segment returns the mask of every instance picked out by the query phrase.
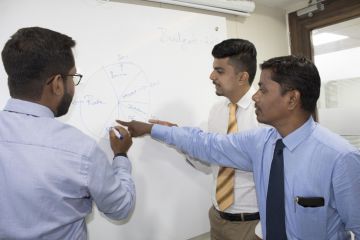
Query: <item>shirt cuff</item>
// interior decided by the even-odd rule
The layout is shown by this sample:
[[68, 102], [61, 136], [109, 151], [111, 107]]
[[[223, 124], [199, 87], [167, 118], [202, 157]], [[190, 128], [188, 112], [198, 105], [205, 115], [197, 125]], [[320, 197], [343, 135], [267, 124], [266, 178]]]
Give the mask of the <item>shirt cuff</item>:
[[114, 161], [113, 159], [112, 166], [114, 167], [118, 167], [124, 169], [130, 173], [131, 173], [132, 167], [130, 160], [126, 157], [122, 156], [115, 156]]
[[164, 142], [166, 138], [167, 133], [168, 133], [171, 128], [171, 127], [155, 124], [154, 124], [151, 130], [151, 137], [153, 138]]
[[114, 155], [114, 158], [120, 156], [122, 156], [128, 158], [127, 153], [118, 153]]

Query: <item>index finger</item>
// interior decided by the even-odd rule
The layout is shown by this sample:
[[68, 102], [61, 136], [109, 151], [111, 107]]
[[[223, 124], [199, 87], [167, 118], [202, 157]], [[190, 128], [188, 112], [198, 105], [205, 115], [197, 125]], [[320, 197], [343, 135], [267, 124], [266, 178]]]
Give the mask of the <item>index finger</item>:
[[148, 121], [149, 123], [158, 124], [160, 123], [160, 125], [162, 121], [157, 119], [149, 119]]
[[116, 120], [116, 122], [124, 126], [128, 126], [127, 127], [130, 125], [130, 121], [128, 122], [120, 120]]

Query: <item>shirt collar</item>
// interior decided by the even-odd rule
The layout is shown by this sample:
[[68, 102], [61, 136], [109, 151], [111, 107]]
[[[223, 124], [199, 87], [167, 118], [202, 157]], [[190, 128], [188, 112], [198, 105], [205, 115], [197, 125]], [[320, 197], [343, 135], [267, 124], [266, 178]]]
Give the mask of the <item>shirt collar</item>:
[[[240, 98], [240, 100], [236, 103], [238, 107], [241, 107], [242, 109], [246, 109], [252, 104], [254, 104], [252, 100], [252, 98], [253, 94], [257, 91], [252, 87], [251, 86], [244, 96]], [[227, 98], [227, 106], [230, 102]]]
[[54, 114], [48, 107], [33, 102], [21, 100], [19, 99], [10, 98], [4, 108], [5, 111], [8, 111], [16, 113], [29, 115], [39, 117], [45, 117], [54, 118]]
[[[309, 119], [300, 127], [288, 135], [284, 138], [283, 137], [283, 142], [287, 149], [291, 150], [292, 151], [302, 142], [310, 135], [316, 126], [316, 123], [311, 116]], [[276, 131], [278, 133], [272, 139], [274, 146], [277, 140], [282, 138], [280, 134]]]

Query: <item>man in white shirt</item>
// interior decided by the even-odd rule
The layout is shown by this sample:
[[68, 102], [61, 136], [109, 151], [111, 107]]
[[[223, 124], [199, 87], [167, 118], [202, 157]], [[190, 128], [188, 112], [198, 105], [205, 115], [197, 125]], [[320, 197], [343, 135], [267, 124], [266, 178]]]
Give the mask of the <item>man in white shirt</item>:
[[[217, 95], [226, 97], [213, 106], [210, 112], [208, 122], [208, 130], [212, 132], [228, 134], [229, 112], [229, 105], [232, 103], [237, 105], [236, 113], [237, 131], [242, 131], [258, 127], [259, 123], [257, 121], [253, 102], [251, 98], [256, 91], [251, 86], [255, 76], [257, 67], [257, 63], [256, 58], [257, 54], [255, 46], [251, 42], [241, 39], [228, 39], [214, 46], [212, 53], [214, 58], [213, 65], [213, 69], [210, 78], [215, 86]], [[259, 221], [259, 216], [254, 182], [252, 172], [247, 172], [235, 169], [232, 181], [234, 186], [232, 203], [224, 209], [219, 208], [217, 197], [217, 192], [219, 169], [219, 165], [213, 165], [209, 166], [197, 160], [188, 158], [190, 164], [199, 170], [210, 173], [211, 172], [213, 176], [213, 185], [211, 195], [213, 205], [209, 211], [209, 216], [211, 228], [211, 240], [251, 240], [259, 238], [255, 234], [255, 228]], [[149, 122], [160, 124], [173, 125], [167, 122], [153, 120]], [[259, 225], [257, 229], [261, 229]]]

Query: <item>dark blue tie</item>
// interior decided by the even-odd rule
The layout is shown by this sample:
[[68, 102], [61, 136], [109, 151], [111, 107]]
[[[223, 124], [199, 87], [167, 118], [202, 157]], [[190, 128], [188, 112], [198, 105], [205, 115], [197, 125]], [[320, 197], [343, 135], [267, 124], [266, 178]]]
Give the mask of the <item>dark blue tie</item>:
[[284, 184], [284, 169], [283, 152], [284, 144], [280, 138], [276, 143], [270, 172], [268, 190], [267, 194], [266, 211], [266, 240], [287, 240], [285, 222], [285, 207]]

